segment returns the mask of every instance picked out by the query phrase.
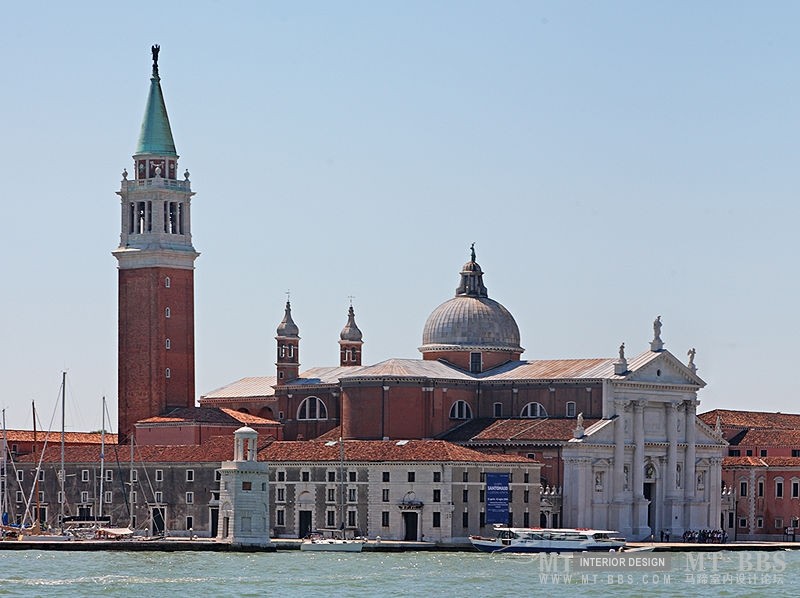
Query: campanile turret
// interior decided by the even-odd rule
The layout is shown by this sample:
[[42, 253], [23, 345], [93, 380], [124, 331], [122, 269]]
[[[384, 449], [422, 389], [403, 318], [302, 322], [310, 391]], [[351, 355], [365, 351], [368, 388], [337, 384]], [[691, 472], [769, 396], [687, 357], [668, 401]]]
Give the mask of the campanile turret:
[[195, 402], [193, 278], [194, 262], [198, 255], [192, 244], [190, 203], [193, 195], [188, 170], [178, 179], [178, 159], [162, 91], [158, 65], [159, 46], [152, 46], [153, 64], [149, 92], [140, 134], [135, 153], [132, 179], [124, 170], [120, 188], [121, 222], [120, 246], [112, 253], [118, 259], [118, 324], [118, 401], [120, 442], [132, 434], [135, 421], [157, 415], [172, 407], [193, 407]]

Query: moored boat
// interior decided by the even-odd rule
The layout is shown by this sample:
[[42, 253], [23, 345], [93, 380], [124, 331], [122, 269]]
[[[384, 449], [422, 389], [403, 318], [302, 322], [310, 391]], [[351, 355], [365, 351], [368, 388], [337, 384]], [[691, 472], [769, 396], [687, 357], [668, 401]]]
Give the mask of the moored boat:
[[610, 530], [578, 529], [518, 528], [499, 526], [495, 528], [498, 535], [494, 538], [489, 538], [478, 536], [470, 536], [470, 541], [475, 548], [484, 552], [528, 553], [547, 552], [617, 551], [625, 546], [625, 538], [620, 538], [618, 532]]
[[364, 541], [360, 539], [348, 539], [334, 535], [327, 537], [319, 533], [312, 533], [309, 537], [304, 539], [300, 546], [300, 551], [338, 552], [361, 552], [363, 547]]

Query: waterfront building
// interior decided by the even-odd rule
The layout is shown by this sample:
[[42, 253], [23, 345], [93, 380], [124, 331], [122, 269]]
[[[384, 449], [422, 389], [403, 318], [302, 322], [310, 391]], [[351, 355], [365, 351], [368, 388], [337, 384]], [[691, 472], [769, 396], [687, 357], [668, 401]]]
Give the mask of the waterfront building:
[[[439, 440], [388, 441], [322, 441], [255, 441], [258, 433], [245, 426], [232, 435], [211, 437], [201, 445], [108, 445], [102, 466], [100, 446], [66, 447], [65, 452], [65, 512], [67, 525], [100, 523], [132, 527], [150, 535], [215, 537], [238, 544], [265, 545], [263, 523], [267, 511], [271, 537], [298, 538], [317, 528], [345, 528], [352, 534], [396, 540], [465, 541], [470, 534], [486, 533], [486, 473], [501, 473], [509, 475], [509, 523], [534, 526], [540, 509], [540, 464], [520, 456], [487, 454]], [[59, 445], [47, 446], [42, 453], [20, 456], [9, 480], [15, 519], [21, 522], [27, 502], [38, 502], [41, 521], [58, 528], [62, 496], [58, 476], [61, 455]]]
[[500, 473], [509, 475], [509, 524], [521, 526], [537, 525], [541, 488], [539, 482], [541, 464], [522, 457], [510, 455], [491, 455], [442, 441], [432, 440], [320, 441], [273, 442], [260, 453], [270, 464], [273, 496], [272, 519], [275, 537], [302, 537], [314, 529], [325, 528], [347, 529], [349, 534], [392, 540], [450, 542], [466, 542], [471, 534], [487, 533], [486, 512], [486, 473]]
[[773, 413], [756, 411], [718, 409], [701, 414], [700, 419], [717, 430], [730, 443], [722, 468], [722, 478], [725, 489], [723, 506], [727, 503], [723, 524], [730, 538], [749, 541], [794, 540], [800, 533], [800, 449], [800, 414]]

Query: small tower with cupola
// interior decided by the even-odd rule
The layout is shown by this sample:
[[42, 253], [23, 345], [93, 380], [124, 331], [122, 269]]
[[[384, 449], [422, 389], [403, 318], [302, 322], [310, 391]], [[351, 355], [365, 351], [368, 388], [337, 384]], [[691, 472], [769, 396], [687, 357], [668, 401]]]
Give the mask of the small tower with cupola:
[[277, 334], [275, 338], [277, 342], [277, 378], [278, 384], [283, 384], [299, 378], [299, 329], [292, 319], [290, 302], [288, 299], [285, 306], [285, 314], [277, 329]]
[[269, 534], [269, 494], [268, 463], [258, 460], [258, 433], [252, 428], [245, 426], [234, 432], [234, 451], [233, 460], [222, 462], [219, 472], [220, 476], [219, 513], [220, 519], [217, 540], [241, 546], [264, 547], [272, 546]]
[[190, 201], [193, 195], [187, 170], [178, 180], [178, 159], [162, 91], [158, 65], [159, 46], [152, 46], [153, 63], [150, 87], [139, 139], [134, 156], [133, 178], [123, 171], [120, 191], [121, 223], [120, 245], [113, 253], [118, 261], [118, 406], [120, 443], [133, 434], [135, 421], [161, 414], [171, 407], [192, 407], [195, 403], [194, 322], [193, 286], [194, 261], [199, 255], [192, 245]]
[[340, 334], [340, 366], [360, 366], [362, 363], [362, 344], [363, 346], [362, 334], [355, 321], [354, 310], [351, 303], [348, 313], [348, 320]]

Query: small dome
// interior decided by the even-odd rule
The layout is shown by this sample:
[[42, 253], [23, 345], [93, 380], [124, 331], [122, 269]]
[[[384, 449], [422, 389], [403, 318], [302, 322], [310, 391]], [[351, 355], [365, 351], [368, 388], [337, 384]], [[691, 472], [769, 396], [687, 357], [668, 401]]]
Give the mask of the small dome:
[[285, 314], [277, 329], [277, 335], [280, 337], [298, 337], [299, 333], [299, 328], [294, 322], [291, 315], [291, 306], [289, 301], [287, 300], [285, 308]]
[[234, 434], [238, 436], [238, 435], [249, 434], [257, 434], [256, 430], [248, 426], [243, 426], [235, 431]]
[[351, 304], [349, 308], [348, 316], [348, 320], [345, 326], [340, 333], [340, 339], [343, 341], [358, 342], [362, 342], [363, 336], [355, 321], [354, 310]]

